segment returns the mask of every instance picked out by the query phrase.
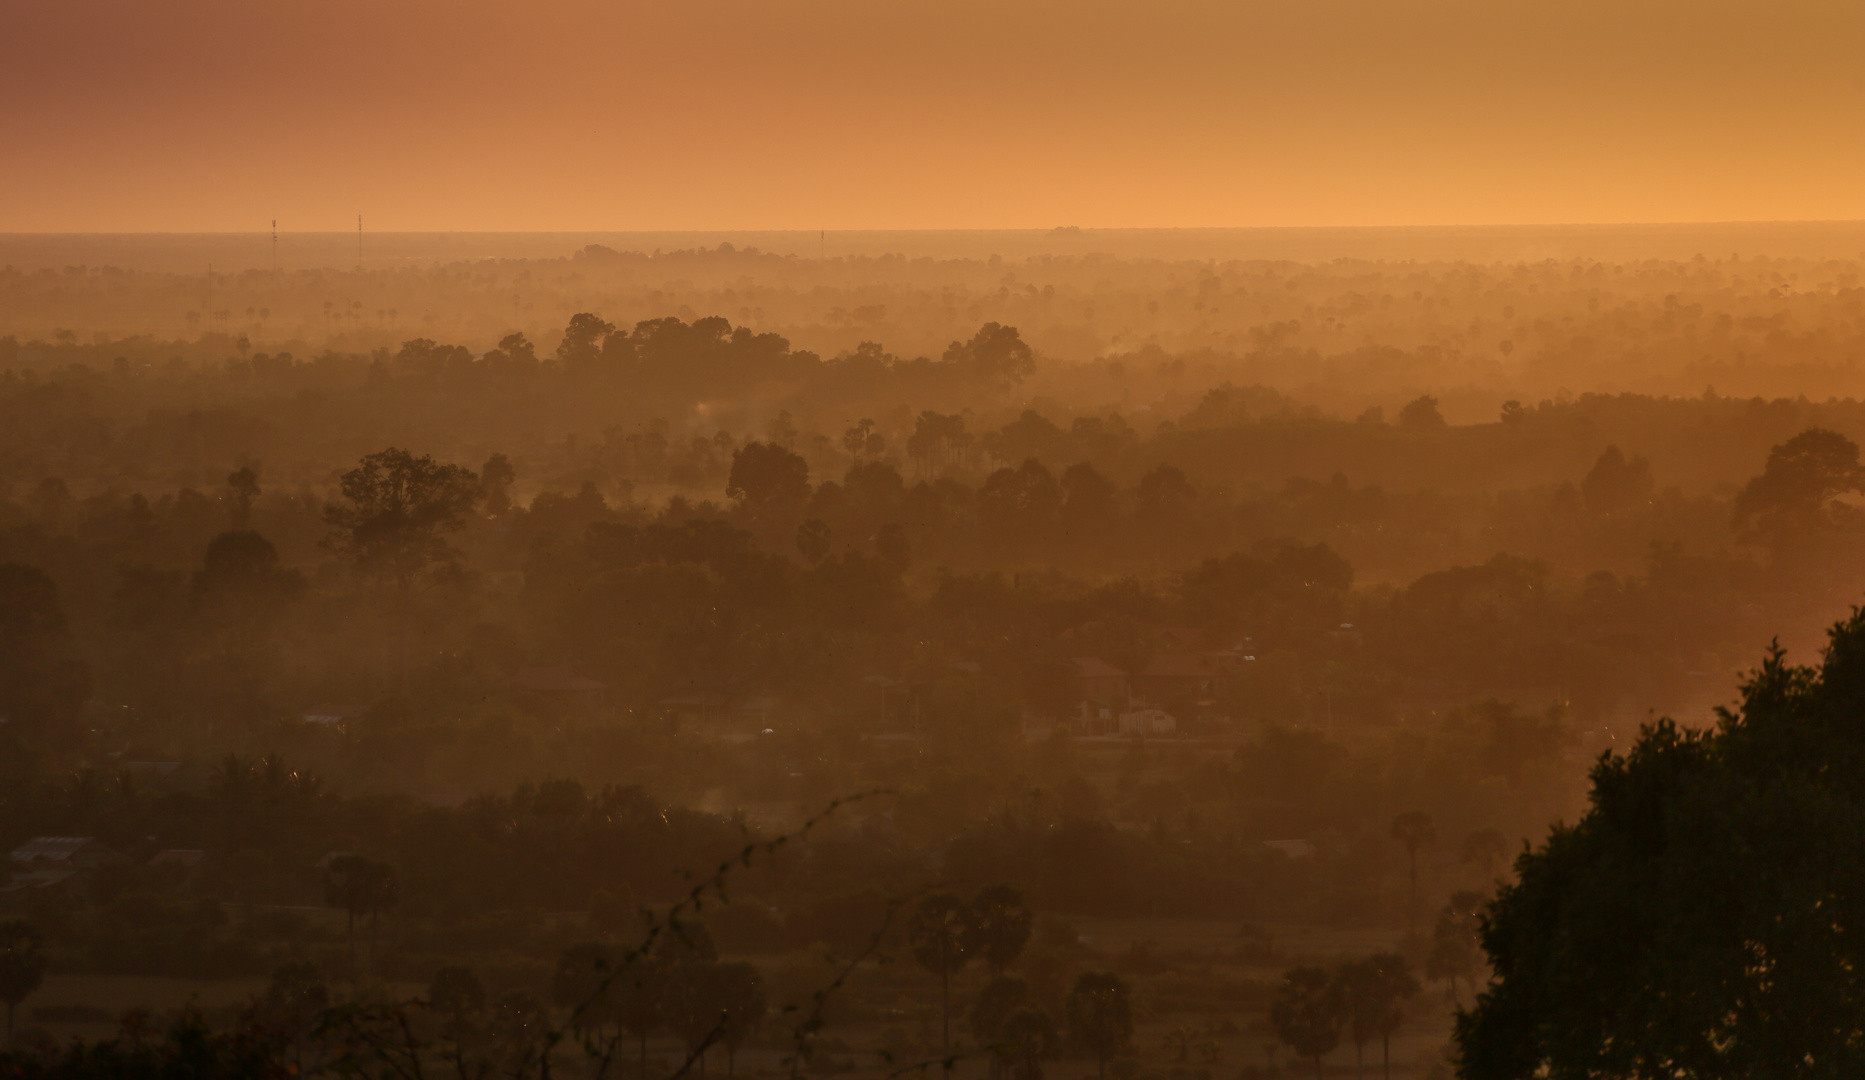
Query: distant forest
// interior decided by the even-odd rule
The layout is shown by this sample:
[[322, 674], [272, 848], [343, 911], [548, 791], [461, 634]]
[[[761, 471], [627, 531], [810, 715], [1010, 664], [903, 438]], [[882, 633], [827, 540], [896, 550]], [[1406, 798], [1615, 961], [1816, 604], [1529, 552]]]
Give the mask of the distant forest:
[[[243, 274], [207, 279], [86, 268], [0, 274], [0, 629], [0, 843], [92, 836], [143, 865], [167, 849], [204, 853], [198, 874], [103, 869], [85, 896], [21, 901], [69, 967], [118, 974], [260, 975], [293, 958], [336, 964], [340, 938], [261, 909], [321, 904], [332, 858], [362, 852], [394, 869], [402, 891], [379, 974], [413, 982], [464, 956], [497, 985], [541, 988], [577, 925], [623, 937], [638, 906], [665, 911], [688, 878], [845, 795], [880, 791], [734, 883], [759, 901], [713, 914], [708, 932], [726, 954], [859, 951], [894, 899], [934, 880], [968, 895], [1000, 883], [1054, 916], [1405, 928], [1421, 972], [1438, 932], [1471, 953], [1446, 984], [1474, 979], [1474, 910], [1519, 845], [1583, 809], [1587, 766], [1662, 712], [1704, 725], [1774, 637], [1803, 655], [1864, 590], [1865, 403], [1854, 362], [1865, 336], [1865, 297], [1852, 264], [1753, 260], [1516, 266], [783, 259], [729, 247], [649, 256], [588, 249], [569, 259], [349, 273]], [[1087, 960], [1072, 928], [1051, 924], [1051, 1012]], [[1135, 979], [1171, 974], [1141, 955], [1121, 961]]]

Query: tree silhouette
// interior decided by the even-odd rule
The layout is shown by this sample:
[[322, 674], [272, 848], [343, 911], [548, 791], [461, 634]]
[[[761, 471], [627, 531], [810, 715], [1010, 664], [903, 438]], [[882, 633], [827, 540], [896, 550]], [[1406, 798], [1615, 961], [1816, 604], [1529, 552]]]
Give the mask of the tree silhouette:
[[1405, 405], [1400, 411], [1397, 418], [1398, 426], [1405, 429], [1419, 431], [1444, 429], [1447, 425], [1438, 408], [1438, 399], [1429, 395], [1423, 395]]
[[661, 956], [651, 953], [638, 959], [611, 984], [609, 995], [614, 1017], [621, 1030], [637, 1039], [639, 1075], [646, 1076], [648, 1039], [665, 1024], [667, 1017], [663, 989], [670, 964]]
[[612, 996], [605, 991], [616, 977], [620, 951], [598, 941], [569, 946], [561, 952], [551, 981], [550, 998], [559, 1007], [571, 1010], [570, 1022], [574, 1030], [600, 1033], [604, 1027], [618, 1020]]
[[479, 1027], [486, 1002], [484, 990], [479, 980], [470, 969], [460, 966], [446, 966], [437, 970], [428, 986], [427, 1004], [441, 1017], [441, 1036], [448, 1044], [442, 1051], [442, 1056], [453, 1063], [460, 1080], [474, 1080], [475, 1075], [483, 1076], [489, 1066], [483, 1062], [477, 1074], [468, 1068], [467, 1049], [480, 1041]]
[[1054, 1023], [1048, 1015], [1040, 1009], [1025, 1007], [1012, 1014], [1002, 1025], [993, 1057], [1008, 1066], [1012, 1080], [1043, 1080], [1042, 1063], [1057, 1056], [1059, 1049], [1059, 1039]]
[[[982, 1047], [994, 1048], [998, 1045], [1006, 1022], [1017, 1012], [1026, 1006], [1029, 1000], [1029, 986], [1025, 980], [998, 975], [982, 989], [968, 1012], [967, 1021], [973, 1036]], [[995, 1078], [1002, 1064], [1002, 1059], [994, 1053], [990, 1060], [990, 1073]]]
[[1279, 1038], [1299, 1055], [1313, 1059], [1318, 1080], [1321, 1075], [1321, 1058], [1338, 1046], [1346, 1010], [1339, 983], [1324, 968], [1308, 966], [1293, 968], [1285, 974], [1270, 1009], [1270, 1020]]
[[480, 481], [486, 512], [496, 517], [508, 513], [512, 506], [509, 489], [516, 478], [516, 471], [504, 453], [493, 453], [480, 470]]
[[1071, 1040], [1089, 1051], [1096, 1058], [1099, 1080], [1105, 1080], [1107, 1063], [1130, 1046], [1133, 1033], [1131, 993], [1127, 983], [1116, 974], [1088, 972], [1079, 976], [1066, 1001], [1066, 1012]]
[[948, 1074], [952, 1067], [950, 1044], [950, 976], [965, 967], [975, 948], [975, 920], [969, 908], [961, 898], [948, 892], [926, 896], [920, 901], [908, 926], [909, 941], [916, 961], [940, 978], [942, 1033], [941, 1051], [943, 1068]]
[[348, 917], [349, 960], [352, 982], [356, 981], [355, 926], [358, 916], [366, 915], [370, 918], [372, 963], [380, 964], [376, 932], [380, 912], [395, 905], [399, 898], [399, 887], [394, 869], [387, 863], [353, 854], [332, 857], [325, 870], [325, 898], [328, 906], [344, 910]]
[[1454, 893], [1440, 912], [1435, 923], [1431, 950], [1426, 965], [1427, 978], [1446, 981], [1453, 999], [1459, 1001], [1457, 986], [1461, 978], [1475, 993], [1475, 980], [1483, 962], [1480, 940], [1481, 913], [1486, 901], [1482, 893], [1467, 890]]
[[1603, 756], [1593, 767], [1589, 810], [1517, 860], [1517, 875], [1485, 910], [1480, 937], [1496, 975], [1456, 1024], [1462, 1075], [1469, 1077], [1620, 1076], [1815, 1077], [1857, 1075], [1865, 1065], [1865, 998], [1857, 976], [1865, 958], [1853, 929], [1865, 899], [1856, 842], [1865, 832], [1865, 739], [1860, 738], [1865, 667], [1865, 612], [1856, 611], [1833, 628], [1818, 668], [1790, 666], [1773, 648], [1714, 727], [1685, 729], [1665, 718], [1644, 726], [1629, 752]]
[[945, 362], [955, 364], [966, 374], [987, 382], [1012, 385], [1020, 382], [1035, 370], [1034, 354], [1030, 346], [1022, 341], [1018, 329], [991, 322], [985, 324], [966, 342], [953, 341], [942, 357]]
[[302, 1043], [313, 1032], [318, 1014], [330, 1004], [329, 989], [319, 968], [308, 961], [294, 959], [274, 968], [270, 984], [259, 1004], [259, 1010], [266, 1022], [286, 1035], [295, 1064], [302, 1070]]
[[1770, 545], [1779, 554], [1830, 532], [1857, 519], [1858, 511], [1840, 497], [1865, 491], [1865, 470], [1860, 467], [1858, 446], [1842, 434], [1813, 427], [1772, 448], [1762, 474], [1750, 480], [1734, 499], [1733, 524], [1744, 537]]
[[1583, 479], [1580, 488], [1584, 501], [1594, 512], [1609, 514], [1623, 511], [1650, 500], [1655, 485], [1652, 478], [1648, 461], [1643, 456], [1628, 460], [1616, 444], [1607, 447]]
[[358, 467], [342, 475], [339, 486], [345, 502], [326, 507], [325, 518], [336, 530], [326, 539], [326, 547], [350, 558], [361, 573], [393, 583], [405, 595], [429, 567], [454, 555], [442, 534], [459, 529], [481, 493], [478, 477], [468, 469], [392, 448], [364, 457]]
[[970, 904], [973, 923], [973, 934], [979, 953], [994, 977], [1001, 977], [1009, 966], [1015, 962], [1030, 938], [1035, 917], [1025, 903], [1021, 891], [1007, 884], [1000, 883], [983, 888]]
[[615, 326], [590, 313], [585, 312], [573, 315], [556, 350], [556, 357], [569, 372], [582, 373], [593, 369], [601, 358], [603, 341], [616, 330]]
[[227, 476], [227, 485], [232, 498], [231, 529], [237, 531], [249, 529], [252, 504], [260, 493], [257, 471], [248, 465], [244, 465]]
[[673, 965], [663, 984], [663, 1001], [668, 1028], [695, 1061], [700, 1075], [705, 1075], [706, 1051], [717, 1039], [724, 1021], [716, 997], [715, 971], [717, 963], [701, 960], [689, 960]]
[[1348, 1029], [1355, 1043], [1357, 1076], [1363, 1075], [1363, 1048], [1366, 1041], [1376, 1037], [1382, 1041], [1382, 1074], [1390, 1080], [1390, 1039], [1405, 1019], [1404, 1004], [1418, 993], [1419, 987], [1408, 960], [1396, 953], [1379, 953], [1361, 960], [1342, 964], [1334, 976], [1339, 986]]
[[1435, 842], [1435, 826], [1430, 816], [1424, 812], [1415, 810], [1402, 813], [1395, 817], [1391, 826], [1391, 837], [1405, 846], [1408, 858], [1409, 886], [1408, 913], [1408, 934], [1416, 934], [1417, 885], [1418, 881], [1417, 858], [1419, 849]]
[[0, 923], [0, 1000], [4, 1000], [7, 1007], [6, 1034], [9, 1045], [13, 1036], [15, 1011], [19, 1003], [32, 994], [42, 984], [48, 964], [43, 935], [30, 923], [20, 920]]
[[808, 500], [810, 493], [808, 464], [803, 458], [779, 444], [753, 441], [734, 452], [726, 490], [727, 495], [740, 501], [756, 517], [788, 514]]
[[812, 565], [820, 563], [829, 555], [832, 545], [832, 534], [829, 525], [820, 519], [812, 518], [798, 525], [796, 536], [796, 547], [805, 560]]
[[736, 1054], [758, 1026], [768, 1009], [762, 974], [749, 962], [720, 963], [714, 970], [714, 1003], [721, 1015], [721, 1026], [717, 1041], [727, 1051], [727, 1080], [734, 1075]]

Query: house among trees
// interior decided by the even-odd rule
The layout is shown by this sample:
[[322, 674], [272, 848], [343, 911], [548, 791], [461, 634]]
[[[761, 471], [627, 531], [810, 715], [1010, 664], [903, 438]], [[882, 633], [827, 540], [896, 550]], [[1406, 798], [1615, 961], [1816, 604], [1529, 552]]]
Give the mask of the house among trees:
[[93, 869], [101, 865], [126, 861], [126, 857], [92, 837], [35, 837], [10, 852], [10, 860], [15, 871], [45, 869]]
[[103, 865], [127, 861], [126, 857], [92, 837], [35, 837], [10, 852], [11, 878], [0, 890], [0, 905], [10, 906], [24, 901], [26, 897], [49, 890], [81, 894], [90, 872]]
[[1143, 707], [1118, 714], [1117, 723], [1117, 733], [1124, 736], [1146, 736], [1172, 734], [1177, 730], [1177, 719], [1159, 708]]

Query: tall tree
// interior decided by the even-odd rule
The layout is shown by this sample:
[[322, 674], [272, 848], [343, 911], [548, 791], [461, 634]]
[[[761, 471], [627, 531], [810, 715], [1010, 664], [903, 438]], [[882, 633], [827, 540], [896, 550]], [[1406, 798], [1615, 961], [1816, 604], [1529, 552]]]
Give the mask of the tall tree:
[[437, 970], [429, 985], [427, 997], [428, 1004], [441, 1018], [440, 1036], [445, 1042], [440, 1054], [454, 1065], [459, 1080], [477, 1080], [488, 1072], [489, 1063], [474, 1060], [477, 1069], [470, 1067], [468, 1057], [469, 1048], [482, 1041], [480, 1031], [486, 1000], [482, 984], [470, 969], [462, 966], [446, 966]]
[[743, 961], [718, 964], [713, 973], [715, 982], [715, 1001], [721, 1015], [721, 1028], [718, 1041], [727, 1053], [727, 1080], [734, 1075], [736, 1054], [756, 1030], [768, 1008], [762, 973], [753, 965]]
[[1648, 461], [1642, 456], [1628, 460], [1616, 444], [1607, 447], [1583, 479], [1580, 488], [1584, 500], [1589, 508], [1597, 513], [1608, 514], [1622, 512], [1649, 501], [1655, 488]]
[[391, 583], [405, 595], [432, 565], [450, 560], [456, 554], [443, 535], [461, 528], [480, 495], [479, 479], [471, 470], [392, 447], [361, 459], [359, 466], [343, 474], [339, 486], [345, 501], [325, 507], [325, 518], [334, 528], [325, 546], [351, 559], [360, 573]]
[[1779, 556], [1857, 521], [1858, 509], [1844, 498], [1865, 491], [1865, 468], [1861, 468], [1857, 444], [1831, 429], [1811, 428], [1771, 449], [1762, 474], [1750, 480], [1734, 499], [1733, 524], [1744, 537], [1771, 546]]
[[810, 491], [808, 464], [802, 457], [774, 442], [757, 442], [753, 441], [734, 452], [726, 490], [727, 495], [740, 501], [756, 517], [785, 516], [793, 513], [809, 499]]
[[1279, 1038], [1299, 1055], [1313, 1059], [1317, 1080], [1322, 1076], [1322, 1058], [1339, 1044], [1346, 1013], [1339, 983], [1324, 968], [1306, 966], [1292, 969], [1286, 972], [1270, 1009], [1270, 1021]]
[[965, 374], [982, 381], [1003, 385], [1013, 385], [1019, 383], [1036, 369], [1032, 347], [1022, 340], [1016, 328], [991, 322], [984, 325], [966, 342], [953, 341], [942, 356], [943, 361], [957, 365]]
[[1453, 894], [1440, 911], [1434, 926], [1432, 946], [1426, 965], [1426, 974], [1429, 979], [1446, 981], [1451, 998], [1461, 1006], [1458, 984], [1460, 980], [1475, 992], [1476, 977], [1483, 963], [1480, 934], [1484, 896], [1474, 891], [1462, 890]]
[[556, 350], [556, 357], [566, 370], [578, 374], [587, 373], [595, 368], [602, 355], [602, 345], [605, 339], [616, 330], [615, 326], [590, 313], [584, 312], [573, 315]]
[[366, 915], [370, 918], [372, 963], [379, 967], [379, 952], [376, 931], [380, 912], [395, 905], [399, 899], [399, 887], [394, 869], [388, 863], [354, 854], [343, 854], [330, 859], [325, 871], [325, 896], [327, 905], [345, 911], [348, 918], [349, 959], [352, 983], [356, 980], [355, 929], [357, 917]]
[[570, 946], [561, 952], [551, 983], [550, 996], [553, 1003], [567, 1012], [572, 1029], [601, 1039], [603, 1029], [619, 1020], [611, 990], [619, 975], [619, 950], [605, 943], [589, 942]]
[[648, 1039], [667, 1023], [667, 1013], [663, 990], [670, 964], [658, 953], [639, 958], [617, 977], [610, 990], [614, 1017], [620, 1029], [637, 1039], [639, 1076], [646, 1076]]
[[512, 505], [510, 489], [516, 478], [516, 471], [508, 457], [502, 453], [494, 453], [487, 459], [480, 472], [481, 491], [486, 512], [495, 517], [502, 516], [509, 512]]
[[1096, 1059], [1098, 1080], [1106, 1080], [1107, 1063], [1130, 1047], [1133, 1033], [1131, 989], [1117, 974], [1088, 972], [1079, 976], [1066, 1001], [1066, 1012], [1071, 1039], [1091, 1053]]
[[1008, 967], [1014, 963], [1030, 939], [1034, 922], [1034, 915], [1025, 903], [1021, 891], [1010, 885], [1000, 883], [983, 888], [969, 905], [973, 920], [973, 936], [982, 959], [994, 977], [1001, 978]]
[[[1029, 1004], [1029, 984], [1023, 979], [1000, 976], [990, 981], [979, 993], [967, 1015], [967, 1022], [973, 1036], [981, 1046], [990, 1049], [997, 1047], [1006, 1022], [1015, 1014]], [[989, 1060], [990, 1075], [995, 1079], [1004, 1061], [994, 1051]]]
[[909, 939], [915, 958], [921, 965], [938, 976], [940, 982], [942, 1033], [941, 1051], [943, 1070], [949, 1074], [952, 1065], [950, 1037], [950, 977], [965, 966], [975, 950], [975, 921], [967, 904], [958, 896], [947, 892], [925, 896], [917, 907], [908, 927]]
[[1008, 1067], [1012, 1080], [1043, 1080], [1042, 1062], [1058, 1056], [1060, 1042], [1053, 1020], [1040, 1009], [1025, 1007], [1012, 1014], [1003, 1024], [993, 1056]]
[[1364, 959], [1343, 964], [1335, 973], [1347, 1019], [1347, 1028], [1354, 1040], [1356, 1053], [1356, 1076], [1363, 1076], [1363, 1046], [1369, 1039], [1380, 1038], [1382, 1051], [1382, 1074], [1390, 1080], [1390, 1040], [1405, 1019], [1405, 1004], [1419, 992], [1419, 986], [1410, 964], [1403, 956], [1389, 952], [1375, 954]]
[[250, 465], [244, 465], [226, 477], [231, 505], [230, 523], [232, 531], [242, 531], [252, 528], [250, 523], [252, 506], [260, 492], [258, 472]]
[[1416, 933], [1417, 897], [1418, 887], [1418, 851], [1436, 841], [1435, 825], [1430, 816], [1422, 811], [1413, 810], [1402, 813], [1394, 818], [1391, 827], [1391, 837], [1405, 846], [1407, 854], [1409, 887], [1407, 917], [1408, 935]]

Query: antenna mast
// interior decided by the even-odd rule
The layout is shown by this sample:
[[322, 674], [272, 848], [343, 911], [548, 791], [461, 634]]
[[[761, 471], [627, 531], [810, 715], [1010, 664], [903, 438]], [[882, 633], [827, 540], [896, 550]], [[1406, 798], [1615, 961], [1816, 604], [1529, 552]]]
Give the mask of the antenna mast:
[[271, 235], [272, 249], [273, 272], [276, 275], [278, 269], [277, 252], [277, 223], [275, 218], [271, 221], [272, 229]]
[[358, 262], [360, 267], [362, 259], [362, 241], [363, 225], [362, 216], [359, 212], [357, 220], [358, 222]]

